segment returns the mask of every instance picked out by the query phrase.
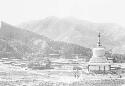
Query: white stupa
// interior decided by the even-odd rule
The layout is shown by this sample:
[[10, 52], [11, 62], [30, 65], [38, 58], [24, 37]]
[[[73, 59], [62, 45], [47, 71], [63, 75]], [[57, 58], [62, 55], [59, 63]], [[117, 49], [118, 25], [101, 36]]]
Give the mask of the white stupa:
[[103, 48], [100, 41], [100, 36], [101, 38], [100, 32], [98, 36], [98, 40], [97, 47], [95, 48], [93, 48], [92, 52], [93, 50], [93, 55], [89, 62], [90, 63], [108, 63], [107, 58], [105, 56], [105, 48]]
[[90, 71], [95, 72], [95, 71], [99, 73], [104, 73], [110, 70], [111, 66], [111, 62], [110, 64], [109, 62], [105, 56], [105, 48], [101, 45], [100, 38], [101, 36], [99, 32], [98, 38], [97, 47], [95, 48], [93, 48], [92, 52], [93, 50], [93, 55], [88, 64], [88, 71]]

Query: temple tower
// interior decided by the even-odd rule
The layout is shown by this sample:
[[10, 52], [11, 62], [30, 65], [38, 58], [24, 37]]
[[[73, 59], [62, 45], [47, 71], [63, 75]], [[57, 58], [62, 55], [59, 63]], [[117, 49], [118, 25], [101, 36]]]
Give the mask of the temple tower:
[[88, 64], [88, 71], [92, 72], [101, 73], [105, 73], [109, 71], [110, 70], [110, 66], [111, 66], [109, 62], [105, 56], [105, 48], [102, 46], [101, 41], [101, 35], [99, 32], [98, 36], [97, 47], [95, 48], [93, 48], [92, 53], [93, 51], [93, 55]]

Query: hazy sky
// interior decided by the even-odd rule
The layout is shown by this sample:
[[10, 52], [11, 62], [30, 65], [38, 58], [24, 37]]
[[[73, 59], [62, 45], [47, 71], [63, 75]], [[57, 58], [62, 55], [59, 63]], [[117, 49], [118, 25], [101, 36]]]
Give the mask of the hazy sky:
[[33, 20], [39, 20], [45, 18], [49, 16], [56, 16], [60, 18], [67, 17], [74, 17], [79, 19], [91, 21], [96, 22], [111, 22], [117, 23], [125, 27], [125, 0], [0, 0], [0, 20], [6, 21], [7, 22], [11, 24], [19, 24], [19, 23], [28, 21]]

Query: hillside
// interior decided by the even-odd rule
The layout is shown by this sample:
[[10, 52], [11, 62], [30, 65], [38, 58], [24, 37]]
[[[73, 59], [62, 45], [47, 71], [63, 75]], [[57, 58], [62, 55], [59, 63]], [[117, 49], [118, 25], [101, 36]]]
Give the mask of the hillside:
[[95, 23], [87, 21], [75, 19], [73, 18], [65, 18], [61, 19], [54, 17], [49, 17], [42, 20], [34, 21], [33, 21], [21, 24], [19, 27], [24, 28], [39, 34], [44, 35], [54, 40], [68, 42], [68, 43], [72, 43], [80, 45], [84, 47], [92, 48], [96, 46], [97, 36], [98, 32], [101, 32], [102, 34], [102, 40], [103, 44], [106, 48], [107, 50], [112, 49], [114, 53], [120, 53], [124, 54], [125, 50], [125, 38], [124, 40], [125, 34], [125, 28], [122, 27], [116, 24], [110, 23]]
[[[89, 48], [85, 48], [75, 44], [67, 43], [58, 41], [54, 41], [50, 39], [49, 38], [42, 35], [37, 34], [33, 32], [16, 27], [11, 25], [4, 22], [1, 22], [0, 35], [0, 42], [1, 46], [0, 53], [1, 58], [5, 57], [8, 58], [26, 58], [27, 56], [27, 55], [32, 57], [32, 55], [34, 56], [35, 54], [35, 57], [32, 58], [35, 58], [40, 57], [41, 59], [44, 55], [45, 56], [49, 57], [49, 54], [58, 54], [61, 59], [61, 57], [68, 58], [72, 58], [72, 55], [81, 55], [82, 58], [89, 59], [91, 54], [91, 50]], [[50, 57], [51, 59], [51, 56]]]

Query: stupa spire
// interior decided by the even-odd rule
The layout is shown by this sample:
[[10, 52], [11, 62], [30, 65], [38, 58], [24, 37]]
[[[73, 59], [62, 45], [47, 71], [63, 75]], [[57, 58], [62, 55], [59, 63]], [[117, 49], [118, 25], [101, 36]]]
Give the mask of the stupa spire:
[[98, 38], [97, 47], [103, 46], [101, 44], [101, 39], [100, 41], [101, 37], [101, 33], [99, 31]]

